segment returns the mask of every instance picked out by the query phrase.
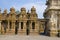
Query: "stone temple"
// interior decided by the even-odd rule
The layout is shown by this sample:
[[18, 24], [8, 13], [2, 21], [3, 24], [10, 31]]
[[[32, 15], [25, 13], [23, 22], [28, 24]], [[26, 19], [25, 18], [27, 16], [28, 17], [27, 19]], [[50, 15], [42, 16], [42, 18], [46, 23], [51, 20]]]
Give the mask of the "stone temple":
[[26, 10], [23, 6], [18, 14], [17, 12], [16, 12], [14, 7], [10, 8], [10, 12], [8, 13], [6, 8], [3, 12], [2, 14], [1, 9], [0, 10], [0, 34], [3, 35], [16, 35], [14, 34], [21, 35], [40, 35], [42, 33], [46, 34], [44, 35], [53, 36], [60, 36], [60, 0], [47, 0], [46, 3], [47, 7], [43, 15], [45, 17], [43, 19], [39, 19], [37, 13], [36, 12], [36, 8], [34, 6], [31, 8], [31, 12], [28, 11], [27, 13]]

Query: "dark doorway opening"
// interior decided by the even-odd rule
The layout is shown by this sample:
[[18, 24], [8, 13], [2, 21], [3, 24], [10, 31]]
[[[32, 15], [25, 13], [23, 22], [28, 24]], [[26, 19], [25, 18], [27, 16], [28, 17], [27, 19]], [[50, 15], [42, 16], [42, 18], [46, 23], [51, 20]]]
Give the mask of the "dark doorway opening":
[[12, 24], [10, 20], [10, 27], [9, 27], [11, 31], [11, 26]]
[[35, 27], [35, 22], [33, 22], [32, 24], [32, 28], [34, 31]]
[[23, 29], [23, 22], [21, 22], [21, 29]]

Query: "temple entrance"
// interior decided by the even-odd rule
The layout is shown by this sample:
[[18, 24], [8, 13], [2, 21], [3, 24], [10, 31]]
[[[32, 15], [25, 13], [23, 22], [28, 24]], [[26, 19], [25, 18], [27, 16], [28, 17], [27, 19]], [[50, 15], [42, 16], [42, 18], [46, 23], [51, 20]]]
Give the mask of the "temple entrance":
[[32, 22], [32, 28], [34, 31], [35, 27], [35, 22]]
[[29, 21], [27, 21], [27, 24], [26, 33], [28, 36], [30, 31], [29, 28]]

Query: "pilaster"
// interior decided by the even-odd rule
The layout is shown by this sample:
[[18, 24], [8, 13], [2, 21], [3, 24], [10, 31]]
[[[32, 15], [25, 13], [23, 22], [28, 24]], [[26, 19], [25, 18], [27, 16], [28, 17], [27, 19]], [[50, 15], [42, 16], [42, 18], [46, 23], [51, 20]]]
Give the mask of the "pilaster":
[[26, 29], [26, 22], [23, 22], [23, 29]]
[[12, 22], [12, 29], [15, 29], [15, 22]]
[[21, 30], [21, 22], [19, 22], [19, 30]]
[[30, 29], [32, 29], [32, 20], [31, 23], [28, 25], [30, 25]]

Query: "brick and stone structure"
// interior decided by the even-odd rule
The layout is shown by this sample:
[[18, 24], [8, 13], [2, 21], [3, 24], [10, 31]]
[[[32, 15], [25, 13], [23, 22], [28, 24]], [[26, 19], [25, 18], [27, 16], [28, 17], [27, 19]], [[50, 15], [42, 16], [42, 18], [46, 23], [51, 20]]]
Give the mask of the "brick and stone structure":
[[[1, 9], [0, 9], [0, 34], [5, 34], [5, 35], [7, 34], [7, 35], [14, 35], [14, 34], [19, 34], [19, 35], [38, 35], [40, 32], [44, 32], [44, 29], [42, 28], [42, 25], [39, 24], [44, 24], [43, 21], [46, 21], [44, 19], [38, 19], [38, 16], [36, 12], [36, 8], [34, 8], [34, 6], [31, 8], [31, 12], [28, 11], [27, 13], [25, 8], [23, 7], [21, 9], [19, 13], [16, 13], [15, 8], [14, 7], [10, 8], [10, 12], [8, 14], [7, 9], [4, 10], [3, 13], [1, 13]], [[42, 20], [40, 21], [40, 20]], [[42, 22], [41, 22], [42, 21]]]
[[36, 8], [34, 8], [34, 5], [31, 9], [31, 12], [28, 11], [27, 13], [26, 10], [23, 6], [18, 14], [17, 12], [16, 12], [14, 7], [10, 8], [10, 12], [8, 13], [6, 8], [2, 14], [1, 12], [1, 8], [0, 11], [0, 34], [7, 35], [12, 35], [16, 34], [21, 35], [39, 35], [40, 33], [44, 33], [45, 35], [54, 36], [60, 36], [60, 0], [47, 0], [46, 3], [47, 7], [43, 15], [45, 17], [43, 19], [39, 19], [37, 13], [36, 12]]

